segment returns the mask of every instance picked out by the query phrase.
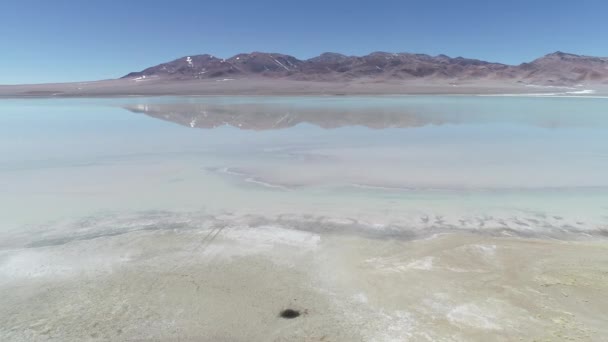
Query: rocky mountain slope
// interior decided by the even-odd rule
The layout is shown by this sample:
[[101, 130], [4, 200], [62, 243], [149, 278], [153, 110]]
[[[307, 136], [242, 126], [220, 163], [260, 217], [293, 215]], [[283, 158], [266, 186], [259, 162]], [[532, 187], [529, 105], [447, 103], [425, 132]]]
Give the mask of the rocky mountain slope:
[[305, 60], [301, 60], [292, 56], [276, 53], [253, 52], [246, 54], [239, 54], [227, 59], [222, 59], [208, 54], [185, 57], [151, 67], [139, 72], [133, 72], [123, 77], [128, 79], [143, 80], [151, 77], [178, 80], [249, 78], [260, 77], [272, 79], [277, 78], [295, 80], [339, 82], [357, 80], [381, 81], [425, 79], [447, 81], [487, 80], [492, 81], [511, 81], [529, 84], [556, 85], [574, 85], [585, 82], [608, 83], [608, 58], [584, 56], [559, 52], [552, 53], [530, 62], [515, 66], [459, 57], [454, 58], [443, 55], [433, 56], [422, 54], [375, 52], [365, 56], [348, 56], [336, 53], [324, 53], [316, 57]]

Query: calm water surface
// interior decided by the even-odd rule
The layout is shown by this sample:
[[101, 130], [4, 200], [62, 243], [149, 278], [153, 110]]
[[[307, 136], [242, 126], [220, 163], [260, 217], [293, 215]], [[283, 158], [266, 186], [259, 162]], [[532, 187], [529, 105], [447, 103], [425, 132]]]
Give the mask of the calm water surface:
[[177, 97], [93, 99], [37, 99], [3, 100], [0, 104], [0, 196], [2, 234], [88, 216], [151, 211], [201, 212], [274, 217], [285, 215], [326, 217], [336, 221], [351, 220], [374, 226], [396, 225], [404, 229], [502, 229], [531, 232], [599, 231], [608, 223], [608, 126], [608, 99], [467, 97], [407, 97]]

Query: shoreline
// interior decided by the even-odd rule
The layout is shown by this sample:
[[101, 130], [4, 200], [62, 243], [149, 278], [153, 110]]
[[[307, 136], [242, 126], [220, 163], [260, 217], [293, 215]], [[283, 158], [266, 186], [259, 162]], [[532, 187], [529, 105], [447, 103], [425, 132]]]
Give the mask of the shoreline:
[[608, 94], [604, 95], [564, 95], [542, 94], [533, 93], [529, 94], [524, 93], [518, 94], [505, 94], [499, 93], [493, 94], [471, 93], [420, 93], [402, 94], [398, 93], [392, 94], [338, 94], [334, 95], [330, 94], [252, 94], [247, 94], [242, 94], [149, 94], [119, 94], [97, 95], [70, 95], [58, 96], [36, 95], [0, 95], [0, 100], [33, 99], [105, 99], [128, 98], [152, 98], [175, 97], [207, 97], [211, 98], [218, 97], [282, 97], [286, 98], [311, 97], [334, 97], [355, 98], [372, 97], [376, 98], [389, 97], [417, 97], [421, 96], [436, 97], [515, 97], [538, 98], [545, 98], [608, 99]]
[[511, 239], [525, 241], [548, 241], [568, 243], [608, 243], [608, 230], [603, 223], [579, 225], [570, 218], [560, 217], [548, 217], [544, 219], [534, 215], [528, 217], [507, 215], [501, 218], [489, 215], [455, 217], [440, 215], [424, 215], [417, 217], [397, 218], [384, 222], [375, 221], [371, 218], [339, 216], [312, 216], [308, 214], [279, 213], [273, 216], [265, 216], [248, 213], [241, 214], [226, 212], [215, 214], [204, 211], [197, 212], [185, 211], [136, 211], [132, 212], [102, 212], [69, 219], [65, 218], [43, 222], [15, 224], [1, 234], [3, 242], [0, 246], [1, 252], [43, 248], [49, 248], [135, 234], [160, 233], [194, 233], [217, 227], [233, 227], [253, 231], [267, 227], [274, 227], [300, 234], [312, 234], [348, 238], [367, 239], [382, 242], [396, 241], [413, 243], [445, 237], [464, 235], [480, 239]]
[[562, 86], [546, 86], [512, 82], [500, 82], [486, 80], [453, 82], [441, 80], [414, 80], [374, 82], [362, 80], [342, 82], [299, 81], [280, 79], [252, 78], [254, 79], [239, 79], [223, 82], [216, 80], [154, 80], [142, 83], [128, 79], [106, 80], [100, 81], [51, 84], [19, 85], [0, 85], [0, 98], [87, 98], [174, 96], [325, 96], [333, 97], [344, 96], [430, 96], [434, 95], [449, 96], [537, 96], [608, 97], [608, 84], [587, 84], [574, 87], [566, 85]]

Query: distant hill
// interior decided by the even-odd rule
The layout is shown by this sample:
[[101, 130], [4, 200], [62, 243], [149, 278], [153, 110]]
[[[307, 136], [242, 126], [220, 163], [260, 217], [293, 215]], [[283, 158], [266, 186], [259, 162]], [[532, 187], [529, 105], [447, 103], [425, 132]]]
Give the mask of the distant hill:
[[608, 58], [584, 56], [560, 52], [552, 53], [530, 62], [515, 66], [459, 57], [454, 58], [443, 55], [433, 56], [422, 54], [375, 52], [365, 56], [348, 56], [330, 52], [305, 60], [278, 53], [254, 52], [239, 54], [227, 59], [222, 59], [208, 54], [188, 56], [147, 68], [142, 71], [130, 73], [122, 78], [139, 80], [151, 77], [175, 80], [250, 78], [284, 79], [295, 80], [341, 82], [357, 80], [376, 81], [412, 80], [423, 79], [443, 81], [473, 81], [478, 80], [519, 82], [529, 84], [554, 85], [558, 86], [573, 85], [584, 82], [608, 83]]
[[350, 56], [329, 52], [304, 60], [280, 53], [252, 52], [223, 59], [208, 54], [187, 56], [126, 75], [120, 78], [86, 82], [10, 85], [0, 85], [0, 97], [74, 97], [140, 95], [152, 96], [161, 95], [371, 95], [394, 94], [522, 94], [558, 96], [608, 96], [608, 58], [586, 56], [560, 52], [551, 53], [528, 63], [510, 65], [460, 57], [451, 57], [444, 55], [433, 56], [422, 54], [375, 52], [365, 56]]

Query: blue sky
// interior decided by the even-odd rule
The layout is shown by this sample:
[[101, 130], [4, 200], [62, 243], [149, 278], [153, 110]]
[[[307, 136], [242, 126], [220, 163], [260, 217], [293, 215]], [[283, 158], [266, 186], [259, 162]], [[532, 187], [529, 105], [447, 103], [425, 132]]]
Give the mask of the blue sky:
[[242, 52], [261, 51], [287, 53], [303, 59], [328, 51], [360, 55], [375, 51], [411, 52], [468, 57], [513, 64], [518, 64], [557, 50], [582, 54], [608, 56], [608, 0], [549, 0], [391, 1], [320, 1], [216, 0], [212, 1], [100, 0], [1, 0], [0, 5], [0, 84], [77, 81], [113, 78], [183, 56], [206, 53], [226, 57]]

